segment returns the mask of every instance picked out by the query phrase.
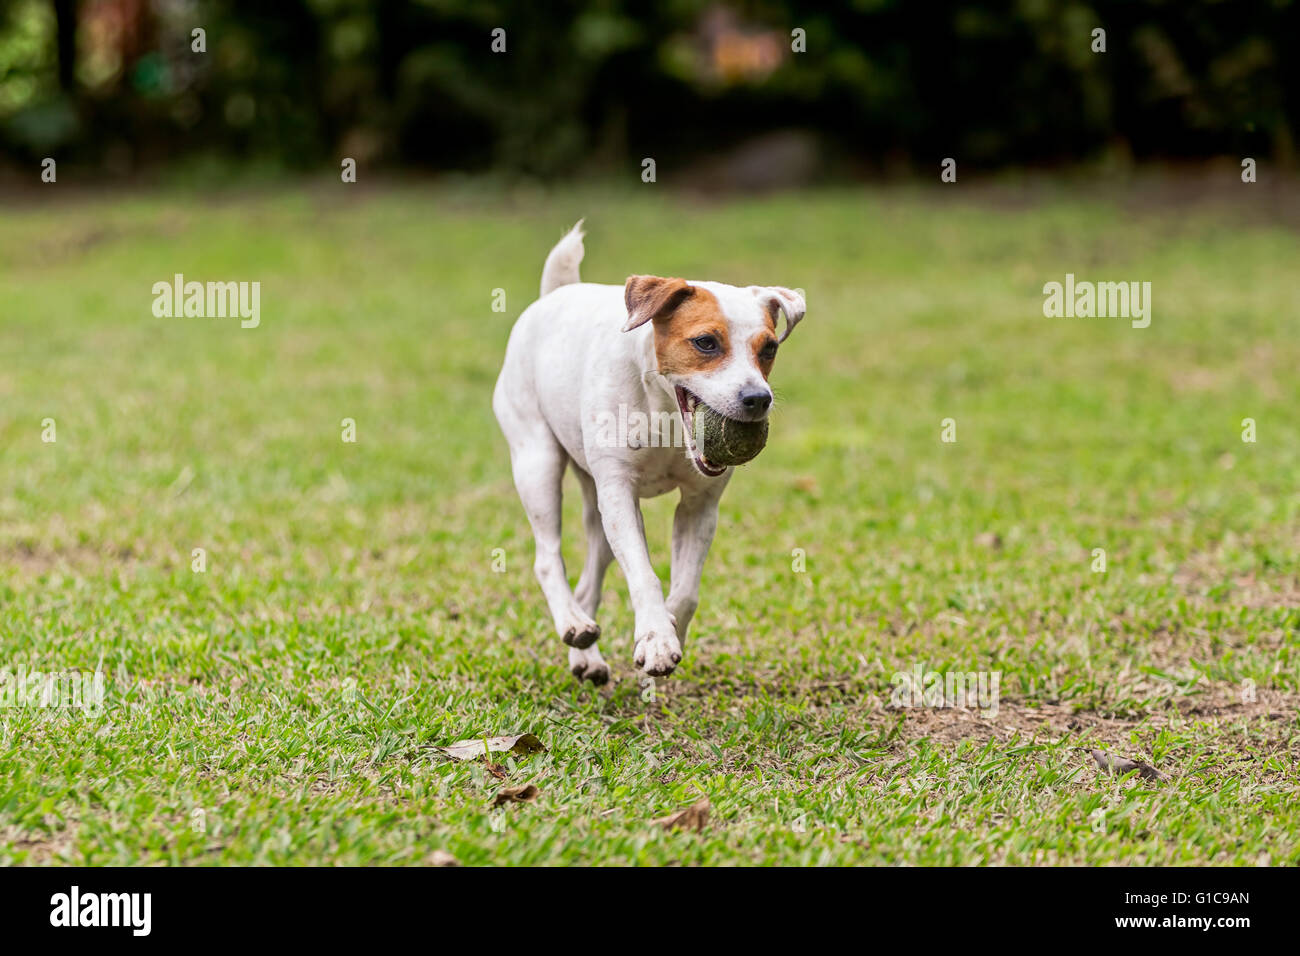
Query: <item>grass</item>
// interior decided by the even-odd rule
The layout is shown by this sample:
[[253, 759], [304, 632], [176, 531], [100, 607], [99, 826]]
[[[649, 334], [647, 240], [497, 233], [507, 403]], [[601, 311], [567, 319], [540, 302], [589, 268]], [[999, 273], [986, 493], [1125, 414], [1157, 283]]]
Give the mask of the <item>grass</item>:
[[[323, 186], [199, 199], [179, 193], [27, 199], [0, 219], [0, 664], [9, 672], [104, 672], [107, 696], [101, 713], [27, 705], [0, 708], [0, 863], [359, 864], [428, 862], [441, 850], [465, 864], [542, 863], [692, 864], [1298, 864], [1300, 851], [1296, 769], [1300, 571], [1300, 353], [1297, 231], [1260, 213], [1260, 199], [1166, 205], [1053, 189], [1013, 203], [997, 190], [831, 190], [726, 203], [701, 202], [659, 190], [543, 192], [407, 185], [384, 190]], [[532, 544], [488, 402], [510, 325], [532, 298], [549, 245], [580, 215], [588, 218], [586, 279], [617, 282], [633, 271], [802, 287], [810, 306], [772, 374], [778, 397], [768, 449], [728, 489], [683, 666], [643, 694], [631, 661], [632, 616], [620, 572], [612, 568], [600, 617], [615, 681], [599, 691], [573, 681], [531, 572]], [[242, 331], [237, 319], [153, 318], [151, 285], [180, 272], [192, 279], [261, 281], [261, 327]], [[1041, 286], [1070, 272], [1082, 279], [1151, 281], [1154, 321], [1043, 318]], [[891, 707], [892, 675], [917, 669], [1001, 674], [997, 715], [966, 708]], [[463, 738], [533, 732], [546, 753], [457, 762], [435, 748]], [[667, 581], [671, 497], [644, 504], [653, 559]], [[1153, 763], [1163, 780], [1100, 775], [1086, 747]], [[704, 832], [667, 831], [651, 822], [708, 796], [713, 810]], [[577, 487], [569, 478], [565, 535], [571, 578], [581, 565]], [[535, 801], [490, 808], [500, 787], [537, 785]], [[355, 419], [357, 442], [341, 441], [342, 419]], [[957, 442], [939, 440], [945, 418], [955, 419]], [[1258, 441], [1242, 442], [1244, 418], [1255, 419]]]

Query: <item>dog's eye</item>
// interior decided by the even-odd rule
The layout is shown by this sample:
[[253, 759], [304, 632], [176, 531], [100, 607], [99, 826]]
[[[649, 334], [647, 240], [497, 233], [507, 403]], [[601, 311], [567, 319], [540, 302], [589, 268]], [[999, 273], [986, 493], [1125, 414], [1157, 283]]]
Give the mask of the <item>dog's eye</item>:
[[716, 337], [712, 335], [701, 335], [690, 340], [695, 347], [702, 353], [714, 353], [719, 350], [720, 345]]
[[765, 362], [774, 360], [777, 353], [777, 343], [769, 341], [759, 350], [759, 359]]

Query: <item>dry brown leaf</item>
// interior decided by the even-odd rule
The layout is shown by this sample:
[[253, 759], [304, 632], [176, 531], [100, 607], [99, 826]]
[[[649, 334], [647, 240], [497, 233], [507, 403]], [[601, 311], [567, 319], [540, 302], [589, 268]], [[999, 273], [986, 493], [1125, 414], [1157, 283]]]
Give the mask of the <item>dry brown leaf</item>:
[[693, 805], [666, 817], [655, 819], [650, 822], [667, 830], [680, 829], [702, 831], [708, 824], [711, 807], [711, 803], [708, 798], [704, 798]]
[[485, 756], [486, 753], [507, 752], [518, 756], [522, 756], [545, 751], [545, 747], [535, 735], [528, 733], [524, 734], [462, 740], [436, 749], [456, 759], [469, 760]]
[[492, 804], [493, 808], [501, 807], [508, 803], [521, 802], [529, 802], [535, 799], [541, 791], [532, 783], [520, 786], [503, 788], [496, 793]]
[[1100, 769], [1120, 776], [1136, 769], [1142, 778], [1149, 780], [1158, 780], [1163, 779], [1162, 774], [1153, 767], [1147, 764], [1110, 754], [1104, 751], [1093, 749], [1089, 751]]
[[430, 866], [445, 867], [457, 867], [461, 865], [459, 861], [450, 853], [444, 850], [439, 849], [432, 852], [429, 857], [428, 862]]

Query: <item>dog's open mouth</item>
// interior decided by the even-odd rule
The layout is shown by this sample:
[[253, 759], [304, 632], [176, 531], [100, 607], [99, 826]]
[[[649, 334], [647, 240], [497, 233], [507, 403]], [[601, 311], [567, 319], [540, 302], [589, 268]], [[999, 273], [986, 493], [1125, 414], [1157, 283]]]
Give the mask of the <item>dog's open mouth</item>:
[[694, 434], [694, 410], [700, 403], [699, 398], [680, 386], [675, 386], [675, 393], [682, 419], [687, 450], [694, 465], [701, 474], [710, 477], [720, 476], [726, 471], [726, 467], [717, 467], [708, 463], [696, 445]]

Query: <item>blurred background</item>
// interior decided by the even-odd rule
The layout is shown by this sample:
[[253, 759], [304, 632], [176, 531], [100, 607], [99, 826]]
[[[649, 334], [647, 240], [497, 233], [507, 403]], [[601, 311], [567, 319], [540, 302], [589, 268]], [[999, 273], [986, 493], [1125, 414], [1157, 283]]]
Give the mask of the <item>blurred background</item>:
[[[1300, 4], [1278, 0], [1044, 0], [796, 2], [391, 0], [0, 0], [0, 666], [110, 673], [110, 720], [50, 719], [43, 708], [8, 709], [0, 722], [0, 863], [412, 863], [440, 845], [467, 862], [1163, 864], [1300, 862], [1294, 763], [1300, 627], [1300, 282], [1300, 180], [1293, 174], [1300, 107]], [[614, 569], [599, 620], [617, 683], [590, 697], [570, 676], [532, 572], [533, 540], [490, 403], [509, 329], [536, 295], [545, 253], [582, 216], [588, 232], [584, 280], [621, 283], [632, 272], [803, 288], [809, 312], [777, 360], [772, 440], [725, 495], [685, 660], [651, 712], [631, 667], [635, 615]], [[543, 805], [492, 826], [479, 764], [427, 764], [427, 744], [528, 730], [543, 734], [550, 752], [532, 761]], [[893, 675], [921, 662], [946, 673], [1001, 672], [1002, 723], [885, 711]], [[1152, 323], [1044, 316], [1044, 284], [1066, 277], [1151, 283]], [[155, 314], [155, 283], [257, 282], [261, 319]], [[1072, 755], [1085, 739], [1173, 771], [1170, 787], [1099, 790]], [[703, 794], [716, 799], [717, 832], [650, 840], [645, 822]], [[657, 574], [669, 580], [674, 495], [642, 509]], [[569, 476], [563, 529], [570, 575], [583, 563], [581, 494]], [[959, 185], [940, 182], [943, 158], [957, 159]], [[1244, 157], [1258, 160], [1258, 182], [1242, 182]], [[1121, 800], [1100, 833], [1093, 812]]]
[[[808, 5], [790, 0], [600, 0], [521, 3], [462, 0], [0, 0], [0, 176], [29, 181], [43, 156], [86, 174], [121, 177], [217, 162], [245, 172], [334, 168], [347, 156], [368, 168], [493, 172], [550, 180], [639, 171], [643, 156], [674, 169], [679, 182], [743, 190], [934, 171], [941, 157], [958, 157], [963, 171], [1092, 162], [1115, 165], [1247, 156], [1293, 168], [1300, 95], [1300, 5], [1290, 0], [983, 0], [977, 3], [864, 0]], [[1105, 29], [1106, 53], [1092, 53], [1095, 28]], [[495, 29], [505, 30], [505, 54], [492, 50]], [[195, 52], [195, 29], [203, 29], [205, 52]]]

